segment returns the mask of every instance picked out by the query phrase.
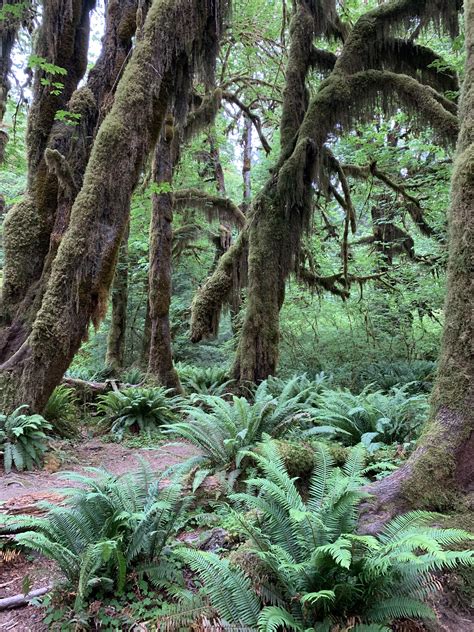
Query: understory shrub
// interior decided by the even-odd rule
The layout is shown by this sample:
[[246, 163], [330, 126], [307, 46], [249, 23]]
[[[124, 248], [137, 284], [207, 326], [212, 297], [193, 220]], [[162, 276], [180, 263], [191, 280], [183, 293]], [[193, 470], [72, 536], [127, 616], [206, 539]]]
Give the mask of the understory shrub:
[[51, 430], [51, 424], [40, 415], [36, 414], [31, 415], [27, 414], [28, 406], [21, 406], [8, 415], [0, 414], [0, 455], [3, 461], [3, 467], [6, 473], [10, 472], [14, 466], [18, 470], [30, 470], [41, 464], [42, 458], [47, 446], [47, 437], [45, 433]]
[[44, 418], [49, 421], [52, 427], [52, 433], [56, 436], [62, 438], [69, 439], [77, 437], [79, 430], [79, 415], [77, 403], [77, 398], [74, 390], [66, 385], [60, 385], [55, 388], [48, 401], [43, 413]]
[[183, 403], [182, 397], [172, 395], [172, 389], [158, 388], [140, 388], [134, 387], [119, 391], [112, 391], [100, 397], [97, 406], [98, 412], [104, 415], [101, 426], [112, 433], [118, 440], [122, 440], [126, 433], [145, 433], [149, 435], [164, 425], [175, 421]]
[[9, 527], [20, 532], [16, 536], [17, 543], [40, 553], [58, 564], [68, 583], [68, 587], [76, 596], [75, 607], [79, 611], [88, 600], [101, 594], [122, 594], [131, 575], [144, 576], [158, 588], [165, 588], [174, 582], [182, 585], [182, 578], [170, 544], [181, 526], [187, 505], [179, 483], [162, 484], [144, 464], [139, 474], [117, 477], [100, 470], [92, 470], [96, 477], [70, 473], [66, 476], [83, 487], [64, 490], [68, 497], [66, 506], [46, 505], [49, 509], [45, 517], [13, 516], [8, 519]]
[[361, 622], [353, 630], [369, 632], [387, 630], [391, 622], [399, 618], [432, 619], [435, 613], [424, 601], [439, 585], [434, 575], [437, 571], [473, 565], [474, 551], [454, 550], [455, 546], [474, 538], [463, 530], [433, 528], [428, 526], [437, 520], [437, 515], [419, 511], [412, 512], [389, 522], [377, 537], [357, 535], [357, 507], [365, 495], [361, 488], [364, 483], [364, 451], [360, 448], [353, 449], [343, 469], [335, 468], [325, 446], [319, 448], [307, 499], [303, 499], [287, 470], [276, 445], [268, 441], [259, 453], [251, 455], [264, 475], [247, 481], [248, 492], [235, 494], [230, 497], [237, 509], [237, 517], [250, 540], [250, 548], [258, 562], [258, 582], [253, 581], [248, 563], [238, 569], [239, 555], [233, 558], [234, 565], [214, 553], [185, 549], [178, 551], [182, 558], [201, 579], [211, 603], [218, 613], [224, 625], [244, 626], [261, 631], [329, 632], [332, 628], [344, 629], [353, 621]]
[[284, 436], [292, 426], [298, 423], [300, 419], [309, 413], [311, 406], [301, 401], [301, 393], [291, 398], [284, 393], [275, 398], [270, 394], [267, 382], [263, 382], [255, 391], [253, 403], [242, 397], [233, 397], [231, 401], [226, 401], [218, 397], [202, 396], [203, 409], [188, 406], [183, 409], [188, 418], [184, 421], [168, 425], [166, 431], [187, 441], [199, 448], [201, 455], [191, 458], [182, 465], [182, 471], [198, 468], [200, 472], [198, 481], [202, 482], [207, 474], [219, 471], [232, 471], [232, 476], [237, 476], [244, 465], [243, 460], [248, 450], [253, 448], [266, 436], [277, 438]]
[[394, 387], [386, 394], [381, 391], [370, 392], [368, 388], [357, 396], [346, 390], [325, 390], [316, 398], [314, 414], [316, 425], [307, 431], [307, 435], [323, 435], [335, 438], [345, 445], [355, 445], [361, 442], [371, 451], [378, 449], [381, 444], [406, 443], [416, 438], [428, 413], [428, 402], [426, 394], [410, 395], [405, 387]]
[[230, 386], [234, 381], [229, 378], [227, 369], [220, 367], [210, 367], [204, 368], [178, 363], [177, 362], [176, 366], [182, 386], [186, 392], [191, 395], [203, 395], [222, 396], [226, 394]]

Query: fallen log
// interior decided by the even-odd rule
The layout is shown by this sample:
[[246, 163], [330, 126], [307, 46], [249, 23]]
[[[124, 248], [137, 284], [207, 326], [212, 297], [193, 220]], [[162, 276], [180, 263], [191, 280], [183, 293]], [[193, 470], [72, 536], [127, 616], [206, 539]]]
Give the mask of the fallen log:
[[31, 600], [44, 595], [51, 591], [52, 587], [51, 585], [45, 587], [34, 590], [30, 592], [26, 595], [20, 594], [13, 596], [0, 599], [0, 611], [29, 605]]
[[85, 402], [92, 402], [99, 396], [104, 394], [111, 390], [116, 391], [131, 387], [132, 385], [123, 383], [117, 380], [110, 379], [103, 382], [87, 381], [65, 376], [62, 381], [63, 384], [75, 390], [78, 396]]

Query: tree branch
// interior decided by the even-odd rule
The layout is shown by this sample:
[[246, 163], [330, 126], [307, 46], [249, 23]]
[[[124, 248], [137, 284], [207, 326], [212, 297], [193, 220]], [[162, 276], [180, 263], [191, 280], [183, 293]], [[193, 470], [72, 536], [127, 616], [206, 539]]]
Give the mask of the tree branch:
[[271, 152], [271, 147], [265, 137], [263, 133], [261, 121], [259, 116], [257, 115], [247, 106], [234, 94], [229, 92], [224, 92], [222, 96], [226, 100], [231, 103], [235, 104], [241, 111], [245, 113], [252, 122], [256, 130], [263, 148], [267, 155]]
[[197, 189], [187, 189], [174, 192], [175, 209], [182, 209], [186, 207], [193, 207], [205, 211], [211, 219], [219, 218], [219, 214], [226, 215], [227, 218], [235, 223], [239, 228], [243, 228], [246, 221], [246, 217], [235, 203], [228, 198], [213, 195]]

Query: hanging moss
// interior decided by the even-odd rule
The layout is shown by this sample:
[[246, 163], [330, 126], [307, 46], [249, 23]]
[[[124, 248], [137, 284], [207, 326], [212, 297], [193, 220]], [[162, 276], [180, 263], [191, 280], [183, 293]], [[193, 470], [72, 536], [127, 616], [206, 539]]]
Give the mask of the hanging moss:
[[206, 213], [209, 221], [220, 219], [222, 215], [229, 221], [234, 223], [242, 229], [245, 224], [246, 220], [245, 216], [239, 208], [230, 199], [212, 195], [198, 189], [187, 189], [174, 192], [175, 208], [182, 209], [187, 207], [197, 209]]
[[81, 188], [72, 208], [69, 227], [61, 242], [51, 270], [50, 279], [28, 341], [25, 356], [9, 370], [17, 385], [14, 402], [28, 403], [35, 409], [42, 409], [54, 386], [58, 383], [87, 332], [90, 321], [97, 323], [104, 313], [110, 286], [112, 282], [119, 246], [128, 217], [131, 196], [148, 153], [156, 141], [173, 93], [180, 93], [182, 85], [173, 81], [181, 64], [190, 72], [195, 68], [209, 71], [215, 61], [211, 58], [216, 49], [225, 5], [215, 0], [155, 0], [147, 15], [142, 37], [137, 45], [118, 85], [113, 107], [105, 119], [97, 135]]
[[220, 315], [224, 305], [228, 302], [232, 303], [232, 294], [239, 294], [246, 283], [247, 241], [247, 232], [243, 231], [227, 252], [222, 255], [214, 272], [196, 294], [191, 307], [191, 341], [196, 342], [217, 336], [218, 331]]

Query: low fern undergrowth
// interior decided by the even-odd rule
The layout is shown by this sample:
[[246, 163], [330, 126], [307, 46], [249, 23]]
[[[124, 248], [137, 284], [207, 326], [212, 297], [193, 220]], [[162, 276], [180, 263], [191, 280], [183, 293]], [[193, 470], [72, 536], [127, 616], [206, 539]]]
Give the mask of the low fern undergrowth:
[[182, 558], [201, 579], [210, 600], [225, 625], [268, 632], [283, 630], [299, 632], [329, 632], [335, 624], [345, 625], [349, 620], [362, 622], [354, 630], [364, 631], [387, 630], [391, 621], [401, 618], [430, 619], [435, 614], [425, 602], [426, 597], [437, 588], [434, 572], [473, 564], [474, 552], [453, 550], [455, 546], [474, 538], [462, 530], [431, 528], [438, 516], [425, 512], [415, 511], [392, 520], [377, 537], [357, 535], [357, 508], [364, 495], [360, 487], [365, 483], [363, 451], [359, 448], [352, 452], [343, 470], [335, 468], [325, 447], [321, 446], [317, 455], [317, 463], [310, 483], [308, 498], [304, 499], [287, 473], [276, 446], [270, 442], [252, 456], [263, 476], [248, 481], [248, 492], [235, 494], [229, 498], [237, 509], [235, 516], [250, 541], [255, 568], [260, 567], [258, 580], [252, 581], [252, 576], [215, 554], [184, 548], [178, 551]]
[[43, 412], [43, 415], [52, 426], [52, 434], [60, 438], [69, 439], [74, 439], [79, 435], [80, 429], [78, 403], [78, 399], [74, 390], [63, 384], [56, 387], [51, 395]]
[[177, 420], [177, 415], [181, 408], [183, 401], [179, 396], [172, 396], [172, 389], [166, 389], [162, 387], [150, 388], [133, 387], [120, 391], [112, 391], [100, 397], [97, 406], [98, 412], [103, 415], [101, 427], [111, 432], [118, 441], [122, 440], [127, 433], [142, 433], [150, 435], [164, 425]]
[[18, 470], [32, 470], [35, 465], [40, 465], [46, 448], [47, 437], [45, 433], [51, 429], [51, 424], [40, 415], [36, 414], [32, 415], [27, 414], [28, 406], [21, 406], [8, 415], [0, 414], [0, 455], [3, 461], [3, 467], [6, 473], [10, 472], [14, 466]]
[[56, 562], [67, 580], [69, 589], [76, 594], [75, 608], [80, 611], [91, 595], [122, 594], [131, 574], [145, 577], [158, 588], [184, 583], [171, 545], [185, 518], [188, 501], [183, 498], [181, 486], [176, 483], [164, 485], [144, 464], [139, 474], [116, 477], [101, 470], [91, 469], [91, 476], [70, 473], [66, 476], [84, 487], [60, 491], [68, 495], [66, 506], [42, 505], [49, 510], [44, 517], [18, 516], [6, 518], [10, 529], [17, 531], [16, 540], [19, 545], [35, 550]]
[[308, 418], [312, 406], [306, 402], [307, 394], [305, 390], [294, 395], [284, 390], [278, 397], [271, 395], [267, 381], [262, 383], [257, 389], [252, 402], [242, 397], [234, 397], [229, 401], [213, 396], [201, 397], [204, 408], [189, 406], [183, 407], [183, 413], [188, 416], [186, 420], [166, 426], [166, 432], [189, 442], [198, 448], [201, 454], [191, 458], [182, 465], [180, 471], [184, 471], [198, 468], [195, 487], [209, 474], [219, 472], [228, 472], [234, 479], [244, 466], [244, 461], [248, 451], [256, 446], [266, 436], [273, 438], [282, 437], [303, 418]]
[[314, 416], [317, 425], [307, 431], [306, 435], [326, 436], [335, 439], [348, 446], [362, 443], [370, 450], [377, 450], [382, 444], [407, 443], [417, 438], [422, 425], [428, 415], [428, 405], [427, 396], [422, 394], [413, 395], [408, 392], [406, 387], [394, 387], [386, 394], [381, 391], [372, 392], [369, 387], [357, 396], [346, 390], [325, 390], [316, 397]]

